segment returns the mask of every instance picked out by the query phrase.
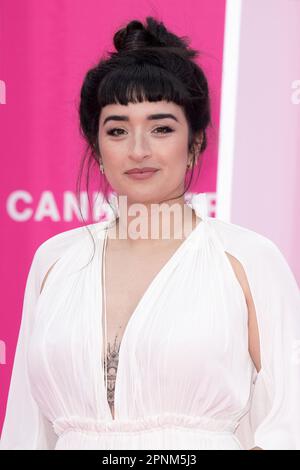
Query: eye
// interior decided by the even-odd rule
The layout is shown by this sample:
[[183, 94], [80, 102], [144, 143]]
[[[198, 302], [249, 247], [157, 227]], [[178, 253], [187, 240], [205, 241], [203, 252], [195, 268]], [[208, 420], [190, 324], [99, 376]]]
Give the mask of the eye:
[[123, 131], [123, 129], [119, 128], [115, 128], [111, 129], [107, 131], [107, 135], [115, 136], [122, 135], [118, 133], [116, 134], [113, 132], [117, 131]]
[[[171, 127], [166, 126], [161, 126], [163, 127], [159, 127], [154, 130], [159, 130], [160, 132], [158, 133], [164, 134], [173, 132], [173, 129], [169, 128]], [[161, 131], [163, 130], [164, 132]]]
[[[114, 136], [116, 137], [120, 135], [124, 132], [124, 130], [120, 128], [114, 128], [107, 131], [107, 135]], [[155, 129], [153, 130], [156, 131], [160, 131], [157, 133], [161, 134], [165, 134], [173, 132], [173, 129], [168, 126], [162, 126]]]

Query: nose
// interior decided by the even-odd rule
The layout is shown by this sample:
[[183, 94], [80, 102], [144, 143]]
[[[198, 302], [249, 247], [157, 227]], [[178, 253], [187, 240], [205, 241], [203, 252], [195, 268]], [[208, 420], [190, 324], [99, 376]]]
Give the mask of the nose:
[[142, 160], [146, 157], [151, 155], [151, 149], [149, 143], [144, 135], [140, 134], [133, 137], [131, 143], [130, 142], [129, 154], [129, 158], [134, 161], [138, 162]]

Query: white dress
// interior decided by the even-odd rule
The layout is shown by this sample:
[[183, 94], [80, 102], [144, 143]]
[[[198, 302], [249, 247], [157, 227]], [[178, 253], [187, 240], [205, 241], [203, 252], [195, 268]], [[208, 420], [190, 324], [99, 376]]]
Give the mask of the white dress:
[[[0, 445], [1, 449], [237, 449], [247, 449], [256, 446], [266, 449], [300, 449], [300, 293], [294, 275], [276, 244], [264, 236], [238, 225], [209, 217], [200, 210], [195, 196], [190, 202], [202, 220], [181, 244], [150, 284], [128, 322], [121, 344], [115, 389], [115, 419], [113, 419], [107, 399], [102, 362], [103, 333], [102, 328], [101, 260], [105, 221], [90, 224], [96, 243], [96, 254], [90, 263], [93, 247], [90, 235], [84, 226], [69, 230], [51, 237], [39, 246], [33, 258], [26, 285], [21, 323]], [[257, 373], [248, 350], [248, 310], [243, 291], [225, 251], [236, 257], [244, 267], [255, 304], [260, 336], [262, 369]], [[55, 261], [41, 294], [40, 289], [45, 274]]]

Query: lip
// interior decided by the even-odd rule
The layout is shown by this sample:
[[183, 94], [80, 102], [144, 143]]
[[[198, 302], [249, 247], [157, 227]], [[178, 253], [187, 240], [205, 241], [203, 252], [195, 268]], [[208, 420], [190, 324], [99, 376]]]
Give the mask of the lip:
[[134, 168], [130, 170], [129, 170], [125, 173], [129, 174], [138, 173], [144, 172], [155, 171], [159, 170], [157, 168], [149, 167], [146, 167], [142, 168]]
[[127, 176], [133, 179], [138, 180], [142, 180], [150, 178], [154, 176], [159, 170], [157, 169], [143, 169], [143, 171], [135, 169], [134, 170], [130, 170], [130, 171], [125, 173]]

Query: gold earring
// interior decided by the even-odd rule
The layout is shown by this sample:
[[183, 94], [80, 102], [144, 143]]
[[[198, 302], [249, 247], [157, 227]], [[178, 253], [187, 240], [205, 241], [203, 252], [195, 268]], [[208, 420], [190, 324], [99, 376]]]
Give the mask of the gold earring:
[[[187, 164], [187, 168], [190, 169], [192, 166], [192, 162], [190, 162]], [[198, 159], [197, 160], [196, 158], [194, 163], [196, 167], [197, 163]]]
[[100, 170], [103, 175], [104, 173], [104, 167], [102, 162], [100, 159]]

